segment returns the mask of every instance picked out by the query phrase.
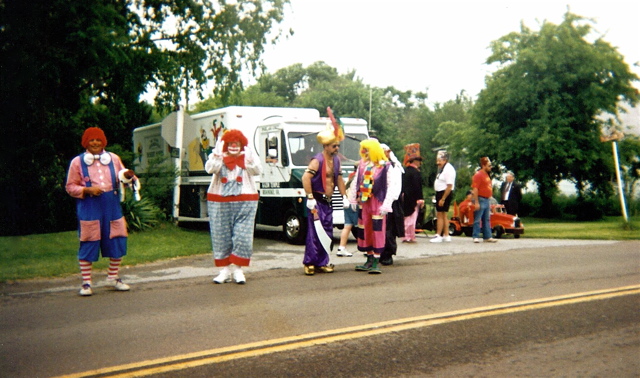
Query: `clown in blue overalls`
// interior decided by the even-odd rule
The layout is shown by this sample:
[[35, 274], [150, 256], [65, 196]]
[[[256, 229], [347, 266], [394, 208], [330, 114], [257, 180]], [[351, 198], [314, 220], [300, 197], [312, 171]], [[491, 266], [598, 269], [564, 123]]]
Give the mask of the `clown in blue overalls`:
[[139, 182], [132, 171], [125, 168], [117, 155], [104, 150], [107, 144], [106, 136], [100, 128], [90, 127], [83, 133], [82, 144], [86, 151], [73, 159], [69, 168], [65, 190], [76, 199], [76, 209], [79, 225], [80, 246], [78, 256], [83, 282], [79, 294], [83, 296], [92, 296], [92, 263], [98, 260], [99, 254], [110, 259], [107, 281], [107, 286], [113, 287], [117, 291], [127, 291], [131, 288], [120, 279], [118, 273], [121, 262], [127, 251], [127, 228], [120, 204], [122, 197], [122, 184], [133, 184], [139, 189]]
[[214, 152], [210, 154], [205, 165], [205, 170], [213, 176], [207, 194], [214, 265], [221, 268], [219, 273], [212, 281], [217, 284], [231, 282], [232, 278], [238, 284], [246, 284], [246, 279], [242, 268], [249, 266], [253, 250], [253, 232], [259, 197], [255, 176], [261, 175], [261, 166], [259, 161], [255, 159], [248, 144], [247, 138], [238, 130], [233, 129], [225, 132], [222, 136]]

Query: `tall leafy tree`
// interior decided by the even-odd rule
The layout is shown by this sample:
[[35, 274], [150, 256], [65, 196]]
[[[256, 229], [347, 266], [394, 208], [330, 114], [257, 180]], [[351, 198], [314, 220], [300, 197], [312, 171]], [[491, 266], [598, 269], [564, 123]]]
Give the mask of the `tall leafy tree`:
[[206, 83], [214, 83], [214, 93], [228, 99], [241, 84], [241, 70], [246, 69], [254, 73], [262, 67], [260, 57], [266, 45], [282, 34], [273, 27], [282, 20], [284, 7], [288, 0], [241, 0], [233, 1], [185, 0], [124, 1], [102, 0], [81, 1], [73, 0], [6, 0], [0, 3], [0, 103], [5, 112], [2, 118], [2, 156], [0, 160], [1, 213], [0, 234], [18, 234], [53, 231], [73, 227], [73, 204], [64, 191], [64, 180], [68, 161], [77, 153], [81, 133], [88, 126], [102, 126], [109, 137], [109, 144], [122, 144], [126, 149], [130, 146], [131, 130], [147, 121], [151, 112], [150, 107], [140, 102], [140, 95], [148, 89], [157, 89], [156, 104], [160, 109], [172, 109], [188, 91], [202, 91]]
[[513, 32], [491, 43], [492, 53], [486, 63], [499, 65], [497, 71], [487, 79], [486, 88], [480, 92], [473, 114], [475, 143], [468, 147], [474, 156], [488, 155], [515, 172], [521, 180], [533, 179], [537, 183], [543, 212], [552, 213], [552, 196], [557, 190], [557, 182], [562, 179], [573, 180], [581, 196], [588, 190], [594, 192], [611, 190], [607, 180], [611, 177], [608, 149], [599, 141], [602, 123], [597, 116], [602, 112], [618, 114], [619, 101], [634, 103], [639, 101], [638, 90], [632, 85], [639, 78], [630, 71], [621, 54], [600, 36], [591, 42], [592, 22], [567, 11], [560, 25], [543, 22], [539, 31], [534, 31], [522, 25], [520, 32]]

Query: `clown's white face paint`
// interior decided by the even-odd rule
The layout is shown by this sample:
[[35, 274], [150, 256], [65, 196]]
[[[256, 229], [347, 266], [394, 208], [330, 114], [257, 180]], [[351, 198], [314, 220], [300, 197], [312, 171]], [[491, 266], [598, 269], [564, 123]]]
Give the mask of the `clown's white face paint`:
[[232, 142], [228, 144], [227, 149], [228, 153], [231, 155], [238, 155], [241, 151], [241, 144], [237, 142]]

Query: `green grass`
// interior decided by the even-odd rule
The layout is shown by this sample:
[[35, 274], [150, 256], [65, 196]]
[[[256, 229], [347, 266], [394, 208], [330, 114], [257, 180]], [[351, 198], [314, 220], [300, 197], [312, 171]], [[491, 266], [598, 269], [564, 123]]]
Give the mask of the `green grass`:
[[[0, 282], [41, 277], [61, 277], [79, 273], [77, 254], [79, 244], [76, 231], [65, 232], [14, 237], [0, 237]], [[210, 253], [211, 249], [210, 235], [208, 231], [197, 231], [177, 227], [171, 224], [163, 224], [152, 230], [130, 234], [128, 240], [128, 254], [123, 261], [123, 265], [134, 265], [178, 257]], [[95, 270], [105, 270], [108, 266], [108, 259], [101, 259], [93, 265]]]
[[[76, 231], [15, 237], [0, 237], [0, 282], [43, 277], [61, 277], [79, 273], [77, 258], [78, 239]], [[128, 244], [129, 252], [124, 261], [124, 265], [135, 265], [178, 257], [211, 253], [210, 233], [206, 230], [195, 230], [177, 227], [171, 224], [162, 224], [156, 228], [143, 232], [129, 234]], [[521, 238], [552, 238], [598, 240], [640, 240], [640, 217], [633, 218], [629, 224], [625, 225], [621, 217], [610, 217], [602, 221], [594, 222], [578, 222], [524, 218], [525, 233]], [[102, 259], [93, 265], [96, 270], [107, 269], [108, 259]]]
[[530, 218], [523, 218], [522, 220], [525, 226], [525, 234], [521, 237], [532, 238], [569, 239], [596, 240], [640, 240], [640, 217], [631, 218], [629, 223], [625, 224], [622, 217], [607, 217], [604, 220], [595, 222], [584, 222], [553, 220]]

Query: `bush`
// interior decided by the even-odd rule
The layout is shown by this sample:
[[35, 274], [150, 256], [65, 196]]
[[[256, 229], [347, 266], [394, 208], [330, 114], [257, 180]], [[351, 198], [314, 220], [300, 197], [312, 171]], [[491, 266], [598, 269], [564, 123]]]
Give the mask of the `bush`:
[[147, 170], [144, 174], [138, 175], [141, 181], [142, 187], [142, 197], [148, 199], [158, 208], [159, 208], [165, 219], [169, 219], [173, 212], [173, 193], [175, 182], [178, 172], [173, 166], [167, 158], [160, 158], [150, 161]]
[[159, 224], [164, 217], [162, 212], [149, 198], [143, 198], [139, 201], [136, 201], [133, 197], [133, 195], [129, 195], [123, 203], [122, 202], [123, 213], [127, 223], [128, 231], [143, 231], [154, 227]]

